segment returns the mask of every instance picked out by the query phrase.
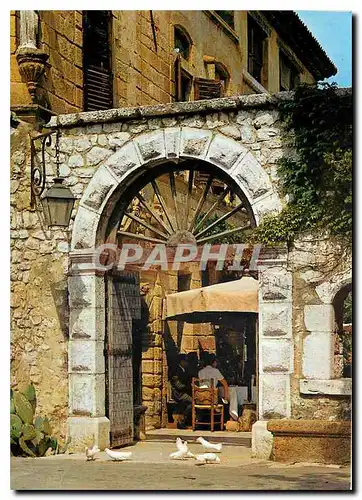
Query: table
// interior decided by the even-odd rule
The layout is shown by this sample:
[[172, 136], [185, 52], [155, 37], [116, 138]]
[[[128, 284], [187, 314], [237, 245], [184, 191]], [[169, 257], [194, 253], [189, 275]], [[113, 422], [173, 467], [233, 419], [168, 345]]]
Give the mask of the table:
[[[248, 402], [248, 386], [229, 386], [229, 393], [230, 397], [229, 406], [229, 411], [230, 415], [233, 419], [237, 420], [239, 416], [238, 411], [238, 406]], [[252, 387], [252, 397], [251, 402], [255, 402], [255, 387]]]

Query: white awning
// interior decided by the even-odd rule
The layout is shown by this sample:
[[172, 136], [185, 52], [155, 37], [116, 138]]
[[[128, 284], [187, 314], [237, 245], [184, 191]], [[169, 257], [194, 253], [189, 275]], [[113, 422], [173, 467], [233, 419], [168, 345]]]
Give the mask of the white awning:
[[217, 313], [244, 312], [258, 313], [258, 292], [259, 286], [258, 281], [253, 278], [245, 275], [243, 278], [233, 281], [204, 287], [167, 295], [165, 300], [164, 319], [178, 319], [183, 316], [188, 314], [213, 312]]

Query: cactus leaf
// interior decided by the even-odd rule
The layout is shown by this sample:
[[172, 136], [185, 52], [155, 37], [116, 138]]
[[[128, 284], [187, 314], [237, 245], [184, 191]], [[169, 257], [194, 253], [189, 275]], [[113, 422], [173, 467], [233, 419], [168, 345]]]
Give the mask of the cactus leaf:
[[21, 436], [19, 439], [19, 444], [21, 448], [26, 454], [31, 456], [34, 457], [36, 456], [33, 452], [27, 445], [23, 437]]
[[49, 436], [52, 434], [52, 431], [49, 420], [46, 416], [43, 420], [42, 427], [42, 429], [41, 429], [43, 433]]
[[51, 441], [49, 437], [45, 437], [39, 442], [38, 449], [38, 456], [44, 456], [51, 444]]
[[36, 435], [33, 439], [32, 441], [34, 445], [38, 445], [40, 442], [44, 437], [44, 435], [40, 430], [36, 429], [35, 428]]
[[10, 412], [11, 414], [15, 414], [15, 407], [13, 398], [11, 398], [10, 401]]
[[33, 420], [34, 412], [32, 406], [25, 396], [22, 393], [16, 392], [14, 394], [14, 402], [16, 413], [21, 419], [24, 423], [32, 424]]
[[36, 393], [35, 388], [33, 384], [29, 384], [25, 389], [21, 391], [28, 400], [30, 402], [31, 402], [35, 401], [36, 397]]
[[34, 424], [37, 430], [38, 429], [40, 431], [42, 430], [43, 420], [43, 418], [39, 416], [38, 415], [35, 419]]
[[36, 432], [36, 430], [34, 426], [30, 424], [24, 424], [23, 429], [23, 439], [27, 441], [35, 439], [37, 435]]
[[19, 438], [22, 432], [23, 428], [23, 424], [21, 420], [17, 415], [13, 414], [10, 415], [11, 433], [11, 437], [16, 438], [14, 439]]

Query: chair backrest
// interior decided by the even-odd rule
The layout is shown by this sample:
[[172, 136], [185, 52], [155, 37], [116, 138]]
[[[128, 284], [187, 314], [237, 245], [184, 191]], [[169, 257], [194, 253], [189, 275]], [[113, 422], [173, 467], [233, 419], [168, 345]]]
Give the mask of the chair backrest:
[[214, 379], [210, 379], [211, 387], [199, 387], [202, 386], [202, 380], [194, 377], [192, 379], [192, 397], [193, 403], [199, 405], [212, 406], [216, 406], [218, 403], [218, 394], [217, 390], [214, 386]]

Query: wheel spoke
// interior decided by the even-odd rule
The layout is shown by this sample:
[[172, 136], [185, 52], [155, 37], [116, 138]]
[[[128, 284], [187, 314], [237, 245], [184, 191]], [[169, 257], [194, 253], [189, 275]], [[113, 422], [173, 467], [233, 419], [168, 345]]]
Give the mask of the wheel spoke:
[[241, 203], [233, 209], [228, 213], [225, 214], [219, 218], [200, 232], [195, 234], [196, 237], [200, 237], [202, 235], [206, 233], [212, 228], [219, 224], [221, 222], [226, 220], [239, 211], [243, 208], [243, 204]]
[[224, 231], [220, 233], [211, 235], [201, 239], [196, 239], [197, 244], [206, 243], [204, 242], [210, 241], [214, 239], [222, 237], [227, 236], [234, 233], [245, 230], [251, 228], [250, 223], [249, 223], [245, 226], [239, 227]]
[[125, 217], [126, 216], [135, 221], [144, 227], [161, 236], [165, 238], [166, 242], [168, 238], [168, 237], [169, 236], [151, 225], [147, 223], [142, 219], [138, 217], [133, 214], [129, 213], [125, 213]]
[[170, 236], [172, 233], [162, 220], [152, 209], [148, 204], [140, 192], [136, 196], [142, 205], [149, 213], [163, 228]]
[[214, 179], [212, 175], [210, 174], [207, 181], [203, 194], [198, 203], [195, 213], [188, 229], [191, 233], [192, 232], [196, 221], [199, 214], [202, 208], [210, 188], [213, 180]]
[[156, 180], [152, 180], [151, 183], [158, 200], [161, 206], [169, 224], [172, 232], [175, 230], [173, 225], [168, 214], [168, 210], [166, 206], [162, 196], [160, 192], [159, 188], [156, 182]]
[[194, 175], [194, 171], [193, 169], [189, 170], [188, 188], [186, 200], [186, 211], [185, 218], [184, 229], [188, 230], [188, 219], [189, 215], [190, 203], [191, 203], [190, 198], [192, 194], [193, 183]]
[[137, 239], [154, 243], [160, 243], [164, 244], [165, 242], [166, 241], [155, 238], [150, 237], [143, 235], [120, 230], [119, 231], [118, 229], [117, 234], [128, 237], [132, 239]]
[[227, 186], [221, 194], [218, 199], [210, 208], [204, 215], [200, 221], [197, 224], [194, 230], [194, 234], [198, 229], [198, 228], [202, 226], [203, 223], [215, 208], [219, 206], [226, 196], [230, 190], [231, 189]]
[[176, 223], [177, 229], [180, 229], [179, 217], [178, 210], [177, 200], [176, 185], [174, 173], [172, 170], [170, 173], [169, 171], [169, 176], [171, 191], [172, 196], [174, 204], [175, 212]]

